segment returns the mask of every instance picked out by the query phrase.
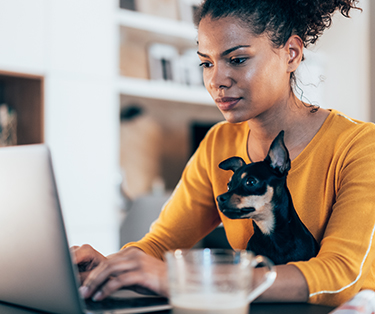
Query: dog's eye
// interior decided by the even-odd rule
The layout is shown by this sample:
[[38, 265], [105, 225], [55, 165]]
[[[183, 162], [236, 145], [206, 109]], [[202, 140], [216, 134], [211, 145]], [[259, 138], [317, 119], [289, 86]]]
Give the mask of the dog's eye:
[[246, 185], [250, 187], [256, 185], [258, 181], [254, 178], [250, 177], [252, 178], [248, 178], [246, 182]]

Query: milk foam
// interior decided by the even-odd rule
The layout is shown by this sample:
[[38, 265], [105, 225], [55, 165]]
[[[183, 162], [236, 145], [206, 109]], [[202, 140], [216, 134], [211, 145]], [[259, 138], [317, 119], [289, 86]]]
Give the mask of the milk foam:
[[243, 314], [248, 313], [248, 303], [245, 296], [240, 293], [233, 294], [227, 293], [204, 293], [200, 294], [185, 294], [180, 296], [176, 296], [171, 299], [172, 304], [174, 309], [174, 313], [203, 313], [214, 313], [221, 314], [219, 313], [231, 314], [229, 313], [238, 314]]

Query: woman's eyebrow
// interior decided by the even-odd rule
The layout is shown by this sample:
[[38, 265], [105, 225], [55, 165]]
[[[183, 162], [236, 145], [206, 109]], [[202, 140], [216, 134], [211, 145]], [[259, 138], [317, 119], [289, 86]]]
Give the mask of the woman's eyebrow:
[[237, 46], [236, 46], [232, 48], [230, 48], [224, 51], [221, 55], [221, 56], [225, 56], [238, 49], [243, 48], [248, 48], [251, 46], [249, 45], [239, 45]]
[[[223, 57], [238, 49], [243, 48], [248, 48], [251, 46], [249, 45], [237, 45], [237, 46], [230, 48], [221, 53], [221, 57]], [[198, 51], [197, 50], [197, 54], [203, 57], [207, 57], [209, 56], [205, 54]]]

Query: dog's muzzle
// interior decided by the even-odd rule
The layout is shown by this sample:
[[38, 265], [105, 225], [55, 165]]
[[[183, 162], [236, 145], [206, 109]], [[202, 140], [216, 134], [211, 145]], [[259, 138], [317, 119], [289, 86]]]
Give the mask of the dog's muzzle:
[[231, 204], [230, 200], [231, 196], [230, 194], [226, 193], [225, 193], [218, 196], [217, 199], [219, 210], [227, 217], [231, 219], [235, 219], [248, 218], [249, 214], [255, 211], [255, 207], [249, 207], [239, 208], [235, 207], [235, 204]]

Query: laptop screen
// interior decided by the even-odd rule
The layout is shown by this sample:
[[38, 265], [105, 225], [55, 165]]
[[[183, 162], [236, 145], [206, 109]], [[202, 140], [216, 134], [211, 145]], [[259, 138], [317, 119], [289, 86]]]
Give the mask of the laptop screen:
[[[49, 312], [58, 313], [83, 313], [86, 309], [86, 305], [78, 294], [78, 278], [75, 267], [72, 263], [53, 171], [50, 153], [48, 147], [42, 144], [29, 145], [0, 148], [0, 279], [0, 301]], [[109, 299], [98, 303], [88, 302], [91, 308], [88, 312], [115, 313], [114, 309], [121, 309], [121, 313], [141, 313], [169, 309], [168, 299], [160, 297], [146, 297], [132, 293], [122, 297], [121, 292]]]

